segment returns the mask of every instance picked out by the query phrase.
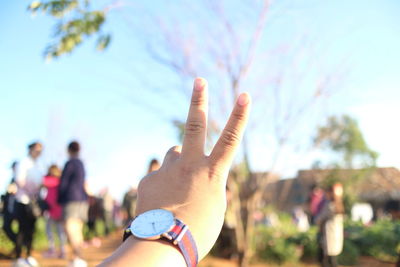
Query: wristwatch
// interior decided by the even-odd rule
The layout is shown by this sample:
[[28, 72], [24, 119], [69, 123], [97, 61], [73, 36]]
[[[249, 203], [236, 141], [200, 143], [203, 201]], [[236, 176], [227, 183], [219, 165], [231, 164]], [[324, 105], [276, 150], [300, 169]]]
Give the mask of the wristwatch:
[[132, 235], [140, 239], [149, 240], [155, 240], [162, 239], [167, 241], [178, 247], [183, 255], [188, 267], [196, 267], [198, 263], [198, 257], [197, 248], [194, 239], [189, 230], [188, 226], [174, 216], [172, 212], [162, 209], [153, 209], [155, 210], [150, 210], [143, 213], [134, 218], [130, 225], [124, 232], [123, 241], [124, 241], [131, 235]]

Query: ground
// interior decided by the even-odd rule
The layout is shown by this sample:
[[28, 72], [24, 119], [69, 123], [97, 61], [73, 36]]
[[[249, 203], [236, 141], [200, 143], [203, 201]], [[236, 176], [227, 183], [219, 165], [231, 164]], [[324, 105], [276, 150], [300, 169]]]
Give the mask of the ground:
[[[102, 239], [102, 245], [98, 248], [91, 246], [87, 247], [84, 251], [84, 259], [88, 261], [90, 267], [95, 266], [112, 253], [121, 241], [119, 232], [116, 232]], [[237, 263], [234, 261], [220, 259], [212, 257], [206, 257], [199, 265], [199, 267], [238, 267]], [[34, 256], [39, 262], [41, 267], [63, 267], [67, 266], [68, 261], [60, 259], [47, 259], [42, 257], [42, 253], [35, 251]], [[362, 267], [386, 267], [393, 266], [393, 264], [383, 263], [367, 257], [363, 257], [357, 266]], [[287, 264], [283, 267], [317, 267], [318, 265], [314, 263], [303, 263], [299, 264]], [[0, 267], [12, 267], [12, 260], [0, 258]], [[272, 267], [276, 265], [261, 263], [250, 265], [253, 267]]]

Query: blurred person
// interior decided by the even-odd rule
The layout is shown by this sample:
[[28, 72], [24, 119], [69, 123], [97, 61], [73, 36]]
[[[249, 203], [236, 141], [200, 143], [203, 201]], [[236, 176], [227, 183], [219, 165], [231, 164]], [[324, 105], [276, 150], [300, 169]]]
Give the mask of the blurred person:
[[304, 211], [302, 207], [298, 206], [293, 209], [293, 213], [292, 214], [294, 222], [297, 228], [300, 232], [306, 232], [308, 231], [310, 227], [308, 217], [306, 213]]
[[11, 166], [12, 172], [12, 177], [10, 182], [8, 186], [7, 185], [6, 193], [2, 196], [3, 208], [3, 225], [2, 227], [6, 235], [13, 244], [15, 248], [16, 242], [16, 234], [12, 229], [12, 222], [16, 219], [15, 216], [15, 195], [17, 191], [17, 186], [15, 182], [17, 162], [15, 162], [17, 161], [13, 162]]
[[104, 221], [105, 229], [105, 234], [108, 235], [111, 231], [114, 226], [113, 215], [114, 204], [114, 200], [111, 194], [109, 193], [108, 188], [104, 188], [100, 193], [101, 205], [102, 211], [102, 215], [101, 219]]
[[[37, 205], [37, 198], [42, 180], [43, 172], [38, 160], [41, 154], [43, 148], [42, 144], [38, 142], [33, 142], [28, 147], [28, 156], [20, 161], [17, 166], [16, 176], [15, 180], [17, 187], [15, 209], [15, 215], [19, 226], [19, 230], [16, 239], [16, 254], [17, 260], [15, 264], [18, 265], [39, 266], [37, 260], [31, 256], [33, 239], [37, 217], [40, 215], [40, 209]], [[22, 247], [26, 247], [26, 258], [22, 258]]]
[[234, 259], [238, 257], [237, 247], [236, 242], [236, 236], [235, 231], [237, 224], [235, 213], [234, 204], [232, 203], [233, 199], [232, 193], [228, 186], [226, 187], [227, 209], [225, 215], [224, 222], [219, 236], [216, 242], [215, 246], [214, 246], [219, 256], [223, 258], [230, 259]]
[[326, 193], [326, 197], [324, 201], [320, 212], [316, 218], [316, 222], [319, 226], [319, 232], [318, 236], [319, 242], [319, 251], [318, 255], [319, 261], [322, 267], [337, 267], [337, 256], [342, 252], [344, 239], [343, 221], [344, 215], [344, 209], [342, 197], [343, 197], [343, 188], [341, 184], [335, 184], [327, 189]]
[[88, 199], [88, 213], [87, 228], [88, 226], [87, 239], [89, 240], [90, 244], [96, 247], [100, 247], [101, 245], [101, 241], [99, 238], [99, 234], [97, 230], [96, 224], [97, 220], [102, 218], [103, 216], [102, 204], [102, 200], [94, 195], [93, 194], [89, 194]]
[[160, 168], [160, 164], [158, 160], [154, 158], [150, 161], [147, 174], [152, 173], [150, 172], [156, 171]]
[[[62, 218], [62, 207], [58, 202], [58, 198], [60, 182], [61, 171], [56, 164], [49, 167], [48, 173], [43, 179], [43, 186], [46, 190], [44, 200], [47, 204], [48, 208], [44, 214], [46, 218], [46, 233], [48, 238], [49, 246], [48, 250], [44, 254], [45, 257], [54, 257], [65, 258], [65, 250], [66, 238]], [[55, 228], [59, 242], [59, 251], [60, 252], [56, 253], [55, 246], [55, 241], [53, 232], [53, 228]]]
[[321, 209], [325, 197], [324, 192], [322, 188], [315, 184], [311, 186], [311, 190], [309, 198], [309, 209], [311, 217], [311, 223], [312, 225], [316, 224], [315, 220], [319, 213]]
[[204, 149], [207, 130], [207, 88], [205, 79], [196, 78], [182, 146], [172, 147], [167, 153], [159, 170], [150, 173], [141, 180], [138, 187], [137, 216], [129, 227], [124, 232], [124, 242], [111, 256], [103, 261], [99, 266], [103, 267], [156, 266], [192, 267], [197, 266], [198, 260], [204, 258], [213, 246], [221, 230], [227, 205], [226, 194], [226, 185], [229, 170], [243, 134], [249, 113], [250, 101], [248, 94], [241, 94], [234, 107], [231, 115], [218, 141], [209, 155], [205, 155]]
[[137, 199], [137, 191], [136, 187], [132, 186], [124, 195], [122, 204], [122, 208], [125, 214], [125, 219], [124, 223], [125, 225], [129, 223], [135, 216], [136, 203]]
[[79, 158], [80, 148], [80, 144], [74, 140], [68, 146], [69, 159], [66, 164], [62, 172], [59, 189], [58, 202], [63, 208], [63, 218], [67, 237], [72, 249], [72, 260], [69, 266], [74, 267], [86, 267], [87, 263], [82, 258], [81, 252], [83, 244], [83, 224], [87, 221], [88, 213], [88, 196], [85, 189], [85, 171], [83, 163]]
[[[137, 199], [137, 191], [136, 187], [132, 186], [125, 194], [123, 198], [122, 207], [126, 215], [125, 222], [124, 224], [128, 224], [135, 216], [136, 203]], [[147, 174], [156, 171], [160, 168], [160, 164], [158, 160], [154, 158], [150, 161], [147, 172]]]
[[113, 216], [113, 220], [115, 224], [116, 227], [119, 228], [123, 226], [123, 220], [124, 222], [123, 213], [121, 208], [121, 204], [118, 201], [114, 199]]
[[374, 215], [373, 209], [370, 203], [356, 203], [352, 206], [351, 211], [351, 219], [354, 221], [360, 221], [365, 225], [367, 225], [371, 223], [373, 219]]

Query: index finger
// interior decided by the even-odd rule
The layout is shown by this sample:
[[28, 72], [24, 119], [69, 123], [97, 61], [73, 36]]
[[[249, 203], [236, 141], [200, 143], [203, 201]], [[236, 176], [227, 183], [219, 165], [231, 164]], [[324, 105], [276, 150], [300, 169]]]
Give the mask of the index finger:
[[238, 98], [228, 121], [224, 129], [211, 154], [210, 155], [210, 159], [214, 165], [223, 168], [229, 168], [233, 160], [236, 151], [240, 144], [247, 122], [250, 109], [250, 96], [246, 93], [242, 93]]

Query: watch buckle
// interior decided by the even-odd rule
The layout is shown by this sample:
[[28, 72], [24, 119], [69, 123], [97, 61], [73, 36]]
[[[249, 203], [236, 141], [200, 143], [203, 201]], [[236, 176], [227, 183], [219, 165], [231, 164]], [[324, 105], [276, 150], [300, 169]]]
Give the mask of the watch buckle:
[[169, 240], [172, 240], [172, 236], [167, 232], [165, 234], [164, 232], [161, 236]]
[[173, 241], [174, 245], [175, 245], [179, 244], [177, 243], [180, 242], [183, 237], [188, 229], [188, 228], [185, 224], [181, 231], [178, 235]]

